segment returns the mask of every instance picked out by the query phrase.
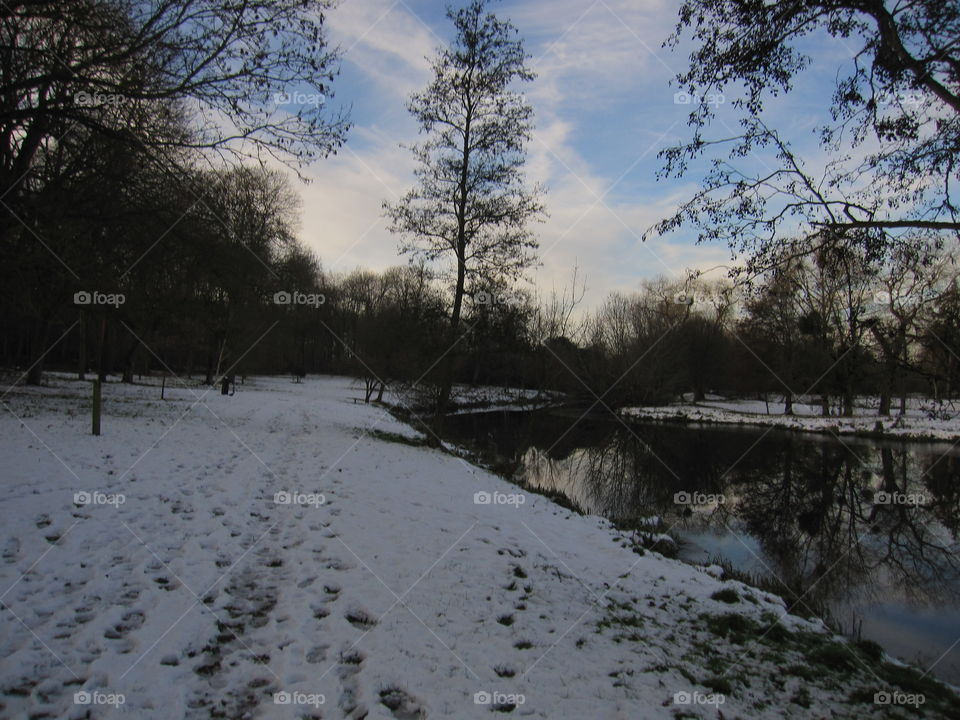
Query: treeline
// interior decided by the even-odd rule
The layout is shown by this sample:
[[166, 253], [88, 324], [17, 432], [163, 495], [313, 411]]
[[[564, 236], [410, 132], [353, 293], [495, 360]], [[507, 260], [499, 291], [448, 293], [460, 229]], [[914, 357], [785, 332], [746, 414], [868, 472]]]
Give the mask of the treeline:
[[[867, 258], [850, 248], [785, 243], [783, 259], [753, 282], [654, 279], [633, 294], [613, 293], [594, 312], [577, 312], [577, 289], [545, 299], [508, 286], [476, 286], [466, 297], [461, 335], [448, 343], [450, 289], [423, 264], [394, 267], [382, 272], [330, 273], [295, 240], [296, 196], [278, 173], [241, 168], [205, 177], [219, 220], [203, 212], [190, 212], [169, 232], [182, 237], [161, 254], [163, 262], [135, 264], [123, 283], [85, 289], [102, 293], [101, 303], [78, 304], [69, 280], [45, 299], [51, 315], [50, 333], [65, 334], [46, 359], [58, 368], [119, 373], [129, 382], [137, 374], [168, 372], [212, 382], [223, 373], [349, 373], [366, 380], [366, 399], [381, 400], [386, 386], [440, 392], [442, 363], [450, 361], [456, 382], [513, 386], [564, 392], [571, 402], [607, 407], [673, 401], [685, 395], [699, 401], [709, 394], [784, 400], [789, 413], [795, 398], [815, 396], [826, 413], [852, 414], [857, 396], [878, 396], [880, 414], [906, 410], [908, 395], [918, 393], [938, 401], [957, 397], [960, 387], [960, 274], [952, 254], [914, 241], [880, 260]], [[6, 360], [23, 362], [33, 318], [6, 318], [3, 347]], [[144, 246], [108, 245], [132, 263]], [[87, 257], [92, 268], [118, 258]], [[122, 295], [123, 303], [108, 304], [109, 294]], [[134, 220], [125, 239], [136, 239]]]
[[[541, 299], [516, 284], [533, 259], [536, 239], [527, 225], [541, 215], [540, 188], [526, 186], [522, 172], [533, 111], [509, 84], [534, 78], [511, 26], [490, 14], [483, 0], [449, 13], [456, 37], [434, 60], [432, 83], [411, 102], [426, 139], [416, 151], [419, 184], [386, 212], [414, 263], [380, 272], [330, 273], [298, 238], [299, 197], [283, 170], [332, 153], [344, 142], [348, 122], [329, 107], [338, 60], [323, 38], [327, 0], [186, 0], [146, 2], [31, 2], [0, 5], [0, 363], [31, 383], [41, 382], [45, 367], [133, 380], [146, 372], [175, 374], [213, 383], [225, 374], [346, 372], [365, 378], [368, 399], [381, 397], [387, 385], [422, 388], [442, 415], [454, 382], [509, 385], [565, 392], [571, 401], [599, 407], [668, 402], [688, 393], [697, 400], [711, 393], [784, 397], [788, 412], [795, 396], [818, 396], [824, 410], [851, 414], [857, 395], [876, 395], [885, 414], [917, 391], [938, 400], [954, 398], [960, 387], [960, 311], [954, 254], [935, 233], [907, 224], [906, 236], [883, 232], [883, 242], [864, 242], [827, 224], [806, 240], [776, 239], [746, 264], [753, 275], [733, 283], [652, 280], [632, 294], [615, 293], [590, 314], [578, 307], [583, 290]], [[468, 146], [433, 126], [435, 116], [450, 117], [461, 135], [477, 119], [448, 115], [483, 106], [484, 144]], [[461, 81], [485, 72], [483, 84]]]
[[0, 15], [0, 361], [36, 384], [49, 364], [105, 373], [120, 369], [128, 380], [137, 366], [188, 368], [201, 367], [210, 380], [227, 358], [238, 359], [240, 345], [252, 346], [266, 313], [258, 311], [258, 299], [273, 289], [316, 283], [317, 263], [295, 240], [296, 195], [279, 172], [267, 170], [268, 160], [293, 167], [335, 151], [344, 141], [348, 121], [328, 107], [338, 60], [325, 41], [324, 14], [332, 5], [326, 0], [250, 0], [58, 1], [4, 2]]
[[868, 257], [858, 249], [837, 244], [816, 245], [811, 242], [785, 242], [779, 256], [767, 272], [747, 283], [654, 280], [634, 295], [613, 294], [583, 326], [584, 348], [568, 348], [569, 362], [597, 393], [611, 386], [608, 404], [668, 402], [688, 393], [696, 401], [710, 393], [762, 399], [781, 398], [788, 414], [797, 396], [815, 396], [825, 414], [853, 415], [856, 397], [866, 395], [879, 399], [879, 414], [906, 411], [908, 395], [917, 392], [938, 402], [956, 397], [960, 388], [960, 289], [955, 254], [914, 238], [900, 242], [884, 257]]

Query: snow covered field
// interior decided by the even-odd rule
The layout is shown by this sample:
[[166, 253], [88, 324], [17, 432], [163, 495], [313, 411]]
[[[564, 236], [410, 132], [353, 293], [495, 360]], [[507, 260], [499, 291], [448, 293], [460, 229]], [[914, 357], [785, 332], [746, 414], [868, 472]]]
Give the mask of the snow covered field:
[[5, 394], [0, 433], [4, 491], [0, 499], [0, 718], [446, 718], [499, 717], [492, 712], [539, 718], [800, 717], [956, 717], [942, 689], [825, 632], [822, 624], [784, 615], [780, 599], [652, 553], [636, 554], [604, 519], [578, 516], [446, 453], [395, 441], [416, 434], [377, 407], [354, 402], [363, 392], [346, 379], [251, 378], [232, 398], [201, 388], [168, 388], [163, 402], [156, 386], [105, 386], [103, 436], [89, 436], [89, 384], [54, 376], [45, 388], [17, 388]]
[[705, 401], [694, 403], [690, 401], [668, 405], [625, 408], [621, 411], [624, 416], [657, 420], [664, 419], [696, 422], [769, 426], [812, 432], [826, 432], [838, 434], [873, 434], [910, 439], [960, 440], [960, 408], [945, 407], [941, 410], [943, 417], [931, 417], [928, 411], [932, 406], [932, 401], [922, 401], [912, 398], [903, 417], [898, 420], [896, 406], [889, 417], [878, 417], [876, 408], [864, 399], [855, 406], [853, 417], [821, 417], [821, 406], [797, 402], [793, 403], [794, 416], [783, 416], [784, 403], [752, 400], [728, 400], [708, 397]]

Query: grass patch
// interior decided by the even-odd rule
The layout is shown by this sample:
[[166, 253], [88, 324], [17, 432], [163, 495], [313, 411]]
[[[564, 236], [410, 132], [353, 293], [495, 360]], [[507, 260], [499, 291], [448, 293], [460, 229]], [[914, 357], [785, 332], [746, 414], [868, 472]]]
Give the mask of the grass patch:
[[423, 437], [411, 437], [399, 433], [374, 429], [368, 431], [358, 427], [358, 432], [365, 433], [371, 437], [385, 442], [389, 442], [416, 447], [425, 447], [429, 445], [427, 439]]
[[720, 615], [705, 615], [700, 617], [705, 621], [706, 627], [711, 633], [730, 640], [737, 644], [742, 644], [746, 641], [762, 635], [763, 631], [758, 623], [739, 613], [728, 613]]
[[858, 657], [854, 648], [846, 644], [836, 641], [829, 641], [814, 649], [808, 656], [810, 661], [835, 672], [846, 673], [856, 668], [858, 664]]
[[732, 686], [728, 679], [717, 676], [713, 676], [702, 681], [701, 684], [717, 693], [725, 695], [732, 695]]
[[740, 595], [732, 588], [725, 588], [712, 594], [710, 599], [717, 601], [732, 604], [736, 603], [740, 601]]

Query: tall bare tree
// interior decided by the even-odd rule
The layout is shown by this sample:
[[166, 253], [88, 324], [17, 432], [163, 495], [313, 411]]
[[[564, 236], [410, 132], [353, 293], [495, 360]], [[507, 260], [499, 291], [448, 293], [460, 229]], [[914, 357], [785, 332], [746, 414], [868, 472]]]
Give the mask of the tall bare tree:
[[[540, 187], [528, 187], [523, 172], [527, 144], [531, 137], [533, 109], [514, 88], [516, 83], [534, 80], [517, 28], [488, 11], [488, 0], [473, 0], [465, 8], [446, 12], [457, 30], [451, 45], [440, 49], [433, 63], [433, 79], [425, 90], [414, 95], [407, 106], [427, 138], [411, 148], [418, 163], [416, 171], [417, 184], [395, 204], [383, 204], [393, 231], [403, 235], [401, 250], [428, 261], [448, 260], [454, 279], [447, 348], [457, 341], [467, 283], [477, 278], [515, 278], [534, 262], [533, 250], [538, 246], [527, 222], [543, 213]], [[439, 396], [438, 415], [442, 414], [449, 397], [454, 366], [448, 359]]]

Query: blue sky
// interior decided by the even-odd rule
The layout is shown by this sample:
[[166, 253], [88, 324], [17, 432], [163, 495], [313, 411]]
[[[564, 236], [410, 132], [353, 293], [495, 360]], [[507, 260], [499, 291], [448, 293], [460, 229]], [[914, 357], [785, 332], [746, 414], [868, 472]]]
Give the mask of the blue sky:
[[[660, 274], [682, 278], [686, 269], [704, 269], [730, 263], [730, 250], [721, 246], [697, 246], [689, 229], [643, 243], [638, 238], [654, 223], [697, 189], [697, 173], [681, 181], [656, 181], [657, 151], [686, 137], [687, 106], [675, 103], [671, 78], [686, 66], [688, 47], [672, 51], [660, 47], [675, 25], [677, 3], [654, 0], [508, 0], [494, 4], [497, 14], [511, 19], [523, 36], [538, 78], [523, 88], [536, 113], [536, 130], [530, 148], [529, 177], [546, 185], [549, 220], [537, 227], [542, 265], [529, 275], [543, 293], [564, 286], [576, 264], [587, 285], [586, 305], [597, 305], [610, 290], [635, 291], [643, 280]], [[318, 252], [327, 270], [347, 271], [357, 267], [383, 268], [406, 261], [397, 255], [398, 238], [389, 234], [379, 206], [386, 199], [397, 199], [412, 183], [413, 158], [399, 144], [416, 142], [418, 129], [404, 108], [407, 97], [430, 81], [428, 57], [452, 36], [443, 3], [432, 0], [350, 0], [328, 13], [329, 38], [345, 52], [332, 103], [351, 105], [354, 125], [344, 150], [307, 170], [313, 182], [300, 189], [304, 200], [302, 238]], [[813, 38], [808, 47], [817, 61], [792, 94], [770, 105], [769, 121], [787, 132], [813, 163], [820, 157], [812, 130], [826, 119], [823, 109], [839, 65], [853, 53], [835, 41]], [[730, 134], [722, 123], [734, 121], [723, 111], [716, 133]]]

